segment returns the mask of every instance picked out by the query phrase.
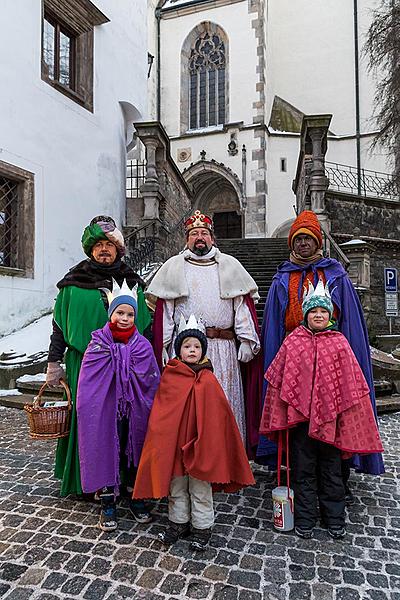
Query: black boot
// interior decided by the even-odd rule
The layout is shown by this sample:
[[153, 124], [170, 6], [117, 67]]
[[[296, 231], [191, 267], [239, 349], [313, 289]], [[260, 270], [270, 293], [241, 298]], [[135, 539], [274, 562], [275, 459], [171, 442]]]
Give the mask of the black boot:
[[177, 542], [179, 538], [184, 538], [190, 535], [190, 523], [185, 523], [181, 524], [170, 521], [166, 530], [162, 532], [158, 535], [159, 539], [166, 545], [171, 545]]
[[190, 540], [190, 549], [198, 551], [202, 551], [206, 549], [210, 540], [212, 532], [212, 528], [204, 529], [199, 529], [192, 527], [192, 530]]
[[101, 530], [106, 531], [113, 531], [117, 529], [117, 521], [116, 506], [115, 497], [113, 493], [106, 493], [100, 495], [101, 507], [100, 517], [98, 525]]

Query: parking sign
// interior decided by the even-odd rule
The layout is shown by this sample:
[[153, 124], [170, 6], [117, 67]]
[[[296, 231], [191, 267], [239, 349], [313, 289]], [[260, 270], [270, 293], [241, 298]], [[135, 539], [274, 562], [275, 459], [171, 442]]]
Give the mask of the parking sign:
[[397, 269], [395, 268], [386, 268], [385, 267], [384, 272], [385, 292], [396, 292], [398, 291], [397, 282]]

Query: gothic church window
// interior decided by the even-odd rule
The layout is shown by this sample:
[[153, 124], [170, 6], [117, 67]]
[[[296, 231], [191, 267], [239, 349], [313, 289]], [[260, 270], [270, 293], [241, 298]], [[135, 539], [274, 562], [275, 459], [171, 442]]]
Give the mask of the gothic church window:
[[225, 44], [217, 33], [206, 32], [197, 38], [191, 49], [189, 60], [189, 119], [190, 129], [209, 127], [225, 123], [226, 117], [226, 104], [225, 99], [226, 55]]

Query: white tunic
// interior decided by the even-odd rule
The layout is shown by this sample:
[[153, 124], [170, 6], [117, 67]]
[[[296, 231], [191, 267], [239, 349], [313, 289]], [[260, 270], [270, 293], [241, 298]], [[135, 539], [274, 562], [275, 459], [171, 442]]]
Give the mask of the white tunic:
[[[193, 314], [200, 319], [205, 327], [217, 327], [223, 329], [233, 328], [239, 341], [249, 341], [255, 355], [260, 348], [259, 341], [249, 309], [243, 301], [243, 296], [239, 296], [233, 299], [221, 299], [218, 272], [218, 264], [195, 264], [185, 261], [184, 271], [190, 293], [188, 297], [165, 301], [164, 310], [164, 346], [169, 346], [170, 357], [174, 354], [173, 345], [180, 319], [182, 315], [187, 319]], [[214, 372], [226, 395], [233, 411], [243, 440], [245, 440], [245, 414], [243, 390], [235, 340], [208, 339], [208, 348], [207, 355], [213, 364]]]

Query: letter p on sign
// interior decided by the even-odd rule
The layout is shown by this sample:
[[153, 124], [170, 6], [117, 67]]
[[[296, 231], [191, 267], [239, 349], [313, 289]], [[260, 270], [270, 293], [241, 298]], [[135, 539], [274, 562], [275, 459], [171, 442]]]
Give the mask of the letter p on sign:
[[398, 288], [397, 287], [397, 269], [395, 268], [386, 268], [385, 267], [384, 272], [385, 292], [397, 292]]

